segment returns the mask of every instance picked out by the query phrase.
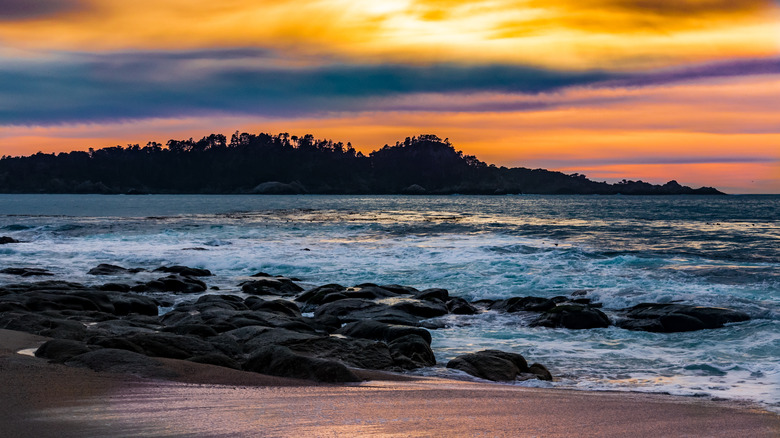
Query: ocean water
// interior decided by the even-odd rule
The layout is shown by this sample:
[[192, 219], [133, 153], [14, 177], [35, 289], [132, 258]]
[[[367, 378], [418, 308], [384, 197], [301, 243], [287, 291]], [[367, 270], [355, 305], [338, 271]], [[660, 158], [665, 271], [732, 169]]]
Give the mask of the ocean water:
[[[30, 243], [0, 246], [0, 267], [36, 267], [48, 269], [63, 279], [91, 284], [105, 281], [85, 274], [99, 263], [151, 268], [174, 263], [210, 269], [216, 276], [205, 279], [224, 293], [239, 293], [238, 282], [257, 271], [300, 278], [304, 288], [333, 282], [348, 286], [366, 282], [403, 284], [419, 288], [442, 287], [469, 300], [531, 295], [549, 297], [585, 290], [613, 318], [614, 310], [645, 302], [675, 302], [732, 308], [749, 313], [751, 321], [714, 330], [667, 334], [633, 332], [614, 327], [582, 331], [527, 327], [528, 315], [488, 312], [472, 316], [445, 316], [446, 328], [433, 331], [433, 347], [440, 365], [460, 354], [490, 348], [517, 352], [549, 367], [558, 380], [552, 383], [533, 381], [519, 384], [600, 390], [656, 392], [754, 401], [780, 412], [780, 196], [662, 197], [585, 196], [221, 196], [175, 195], [113, 196], [89, 195], [0, 195], [0, 233]], [[418, 371], [423, 374], [465, 378], [456, 372], [439, 367]], [[21, 279], [0, 274], [0, 285]], [[126, 280], [157, 276], [143, 273]]]

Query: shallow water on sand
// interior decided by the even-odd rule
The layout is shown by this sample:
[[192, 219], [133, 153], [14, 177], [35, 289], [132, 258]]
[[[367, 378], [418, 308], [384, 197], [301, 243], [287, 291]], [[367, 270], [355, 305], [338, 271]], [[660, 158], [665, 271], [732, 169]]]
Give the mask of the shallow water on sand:
[[[493, 348], [518, 352], [549, 367], [560, 380], [552, 385], [579, 388], [662, 392], [754, 400], [780, 410], [780, 196], [663, 197], [581, 196], [456, 196], [434, 197], [377, 196], [198, 196], [0, 195], [0, 233], [29, 243], [0, 246], [1, 267], [38, 267], [50, 270], [60, 278], [87, 283], [101, 281], [85, 273], [100, 262], [140, 268], [179, 264], [210, 269], [216, 275], [207, 280], [223, 293], [238, 293], [238, 278], [260, 271], [300, 278], [304, 287], [334, 282], [348, 286], [365, 282], [405, 284], [419, 288], [445, 287], [454, 295], [474, 299], [530, 295], [550, 297], [585, 290], [588, 297], [603, 304], [606, 313], [642, 302], [679, 302], [732, 308], [747, 312], [753, 320], [716, 330], [670, 334], [632, 332], [616, 328], [579, 331], [526, 327], [523, 315], [484, 314], [444, 317], [447, 328], [433, 331], [433, 346], [440, 364], [461, 353]], [[450, 370], [435, 367], [422, 373], [452, 376]], [[20, 280], [0, 273], [0, 284]]]

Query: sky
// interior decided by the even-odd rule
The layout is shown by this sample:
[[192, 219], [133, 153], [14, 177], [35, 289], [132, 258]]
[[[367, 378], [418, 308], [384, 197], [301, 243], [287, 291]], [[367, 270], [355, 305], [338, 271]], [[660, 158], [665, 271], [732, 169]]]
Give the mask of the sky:
[[687, 186], [713, 186], [729, 193], [780, 193], [780, 0], [393, 0], [220, 0], [0, 0], [0, 155], [26, 155], [179, 139], [234, 132], [307, 134], [350, 143], [365, 153], [414, 135], [433, 134], [449, 139], [456, 148], [489, 163], [580, 173], [598, 181], [643, 180], [659, 184], [674, 179]]

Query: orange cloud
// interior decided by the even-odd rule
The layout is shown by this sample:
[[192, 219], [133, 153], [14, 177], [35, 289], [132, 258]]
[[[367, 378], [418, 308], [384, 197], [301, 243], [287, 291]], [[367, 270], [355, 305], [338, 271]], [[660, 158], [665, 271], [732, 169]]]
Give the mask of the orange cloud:
[[349, 0], [227, 0], [213, 3], [176, 0], [103, 0], [71, 2], [80, 6], [57, 13], [26, 16], [0, 24], [0, 38], [5, 46], [41, 50], [179, 49], [231, 47], [263, 47], [303, 55], [333, 56], [364, 61], [377, 60], [419, 63], [442, 61], [459, 62], [511, 62], [567, 68], [635, 68], [732, 57], [768, 56], [779, 52], [777, 3], [767, 0], [731, 2], [725, 0], [647, 1], [625, 0], [554, 1], [522, 0], [443, 1], [439, 0], [400, 0], [393, 2], [369, 2]]

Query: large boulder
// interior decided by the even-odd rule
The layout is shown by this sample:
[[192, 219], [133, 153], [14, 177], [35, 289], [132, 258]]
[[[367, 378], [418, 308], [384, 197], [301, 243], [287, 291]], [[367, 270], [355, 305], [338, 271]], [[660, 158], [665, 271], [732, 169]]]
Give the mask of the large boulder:
[[118, 275], [131, 273], [135, 273], [145, 271], [141, 268], [134, 268], [128, 269], [120, 266], [109, 264], [99, 264], [98, 266], [89, 270], [86, 274], [99, 276], [106, 275]]
[[241, 285], [242, 292], [252, 295], [266, 295], [289, 296], [295, 295], [303, 291], [303, 288], [296, 284], [291, 279], [284, 277], [264, 277], [257, 280], [253, 280], [244, 282]]
[[388, 343], [396, 339], [409, 335], [415, 335], [421, 337], [429, 346], [432, 340], [430, 332], [423, 328], [383, 323], [378, 321], [368, 320], [362, 320], [349, 323], [334, 332], [336, 333], [355, 338], [360, 338], [384, 341]]
[[529, 372], [529, 368], [527, 362], [523, 356], [519, 354], [505, 352], [497, 350], [486, 350], [478, 352], [462, 355], [450, 360], [446, 367], [463, 371], [473, 376], [488, 380], [497, 381], [513, 381]]
[[1, 270], [0, 269], [0, 273], [4, 274], [24, 277], [35, 276], [53, 276], [54, 274], [44, 269], [38, 268], [5, 268]]
[[342, 363], [336, 361], [309, 357], [294, 352], [288, 348], [281, 346], [271, 345], [255, 352], [244, 365], [245, 370], [276, 376], [311, 380], [319, 382], [337, 383], [342, 382], [357, 382], [361, 380]]
[[447, 310], [452, 314], [461, 315], [473, 315], [479, 313], [479, 309], [478, 309], [466, 300], [462, 298], [458, 297], [451, 297], [446, 303]]
[[17, 243], [21, 243], [21, 242], [15, 239], [8, 236], [0, 236], [0, 245], [3, 244]]
[[624, 311], [624, 319], [618, 321], [617, 326], [630, 330], [656, 332], [680, 332], [719, 328], [728, 323], [742, 322], [751, 319], [746, 313], [730, 309], [677, 304], [668, 304], [642, 303]]
[[130, 351], [106, 348], [102, 348], [79, 355], [72, 358], [65, 362], [66, 365], [88, 368], [100, 372], [131, 373], [145, 377], [164, 378], [173, 378], [178, 377], [176, 373], [168, 369], [164, 368], [160, 362], [152, 358]]
[[63, 339], [54, 339], [46, 342], [39, 347], [35, 352], [35, 356], [48, 359], [53, 362], [62, 363], [72, 358], [81, 354], [87, 353], [95, 349], [96, 347], [87, 345], [85, 342]]
[[602, 328], [609, 327], [610, 321], [608, 317], [601, 311], [584, 305], [574, 304], [560, 304], [545, 312], [530, 324], [534, 327], [538, 326], [554, 328], [581, 329]]
[[436, 362], [435, 356], [430, 346], [430, 341], [416, 334], [410, 334], [396, 338], [389, 342], [388, 346], [395, 365], [405, 369], [414, 369], [424, 367], [434, 366]]
[[495, 301], [487, 307], [491, 310], [503, 311], [511, 313], [523, 311], [530, 311], [539, 312], [548, 311], [554, 308], [557, 304], [552, 299], [540, 297], [527, 296], [525, 297], [513, 297], [508, 299]]

